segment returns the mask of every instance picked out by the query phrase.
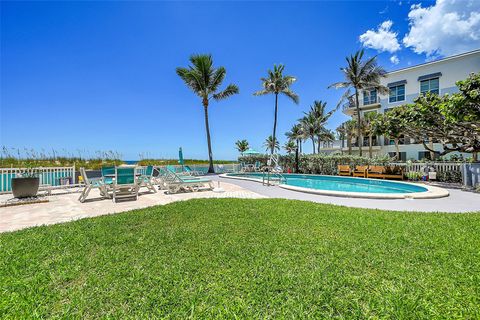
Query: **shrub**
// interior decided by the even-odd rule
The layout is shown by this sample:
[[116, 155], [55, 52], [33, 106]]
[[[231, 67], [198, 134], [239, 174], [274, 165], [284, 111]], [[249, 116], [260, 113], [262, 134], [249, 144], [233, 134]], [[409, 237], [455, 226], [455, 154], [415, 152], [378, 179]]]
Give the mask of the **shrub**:
[[462, 181], [462, 175], [460, 171], [446, 171], [444, 172], [437, 172], [437, 180], [441, 182], [454, 183], [461, 183]]

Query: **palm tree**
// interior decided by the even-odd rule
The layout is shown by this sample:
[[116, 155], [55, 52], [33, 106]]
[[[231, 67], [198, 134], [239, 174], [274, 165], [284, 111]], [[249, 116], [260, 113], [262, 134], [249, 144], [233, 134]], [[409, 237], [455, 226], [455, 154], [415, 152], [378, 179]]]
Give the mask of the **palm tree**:
[[283, 147], [288, 154], [290, 154], [296, 151], [297, 150], [297, 146], [295, 142], [291, 140], [288, 140], [284, 145]]
[[204, 115], [207, 138], [209, 161], [209, 166], [208, 173], [214, 173], [212, 148], [211, 147], [211, 141], [208, 117], [208, 109], [209, 103], [212, 98], [216, 101], [222, 100], [239, 93], [238, 87], [234, 84], [230, 84], [223, 90], [219, 92], [219, 87], [222, 83], [226, 75], [226, 69], [223, 67], [214, 68], [213, 64], [213, 60], [211, 55], [193, 55], [189, 58], [191, 64], [187, 68], [179, 67], [175, 70], [177, 74], [193, 92], [201, 98], [202, 103], [204, 110]]
[[[385, 94], [388, 92], [388, 88], [380, 84], [381, 77], [386, 77], [386, 73], [384, 69], [377, 64], [376, 56], [363, 61], [364, 51], [363, 49], [348, 57], [346, 57], [347, 67], [341, 68], [345, 78], [344, 81], [335, 83], [329, 86], [330, 89], [331, 87], [338, 88], [348, 88], [342, 98], [343, 99], [347, 99], [350, 95], [350, 89], [354, 89], [354, 100], [357, 117], [357, 136], [361, 142], [361, 122], [359, 100], [359, 94], [361, 90], [372, 89], [377, 89], [378, 93]], [[359, 143], [359, 147], [360, 157], [362, 154], [362, 149]]]
[[236, 148], [242, 155], [243, 157], [243, 154], [247, 149], [248, 151], [249, 145], [248, 141], [244, 139], [245, 140], [240, 140], [236, 141]]
[[356, 120], [351, 119], [353, 120], [349, 120], [344, 123], [346, 138], [347, 136], [347, 140], [348, 154], [351, 155], [352, 153], [352, 139], [359, 138], [355, 135], [357, 135], [357, 131], [356, 130], [357, 127]]
[[[278, 109], [278, 95], [282, 94], [292, 100], [295, 104], [299, 104], [299, 99], [298, 95], [291, 90], [290, 87], [296, 80], [294, 76], [283, 75], [284, 65], [274, 65], [273, 71], [268, 69], [268, 76], [265, 78], [261, 78], [263, 89], [254, 93], [255, 96], [270, 94], [275, 94], [275, 109], [274, 114], [273, 134], [272, 136], [274, 141], [276, 137], [276, 132]], [[272, 155], [274, 153], [274, 149], [272, 146], [271, 153]]]
[[[330, 147], [331, 143], [333, 143], [335, 139], [335, 136], [333, 132], [332, 131], [325, 128], [323, 128], [323, 129], [319, 135], [318, 134], [319, 142], [317, 143], [321, 144], [322, 143], [327, 144], [327, 147]], [[318, 148], [318, 152], [320, 153], [320, 148]]]
[[346, 132], [345, 123], [342, 123], [335, 129], [338, 135], [338, 137], [341, 141], [341, 152], [343, 155], [343, 150], [345, 142], [346, 134]]
[[280, 150], [280, 145], [278, 141], [279, 140], [274, 139], [273, 136], [270, 135], [265, 141], [263, 145], [265, 147], [267, 152], [269, 151], [267, 150], [276, 150], [276, 151]]
[[379, 116], [376, 112], [368, 112], [370, 113], [365, 113], [363, 118], [362, 121], [361, 128], [362, 126], [362, 135], [364, 135], [368, 136], [369, 152], [369, 157], [372, 158], [373, 156], [373, 149], [372, 151], [373, 143], [373, 137], [378, 135], [381, 131], [381, 126]]
[[310, 138], [312, 142], [313, 154], [315, 154], [315, 139], [317, 135], [318, 131], [317, 124], [314, 114], [310, 113], [306, 113], [303, 118], [299, 119], [299, 121], [306, 137]]
[[302, 142], [305, 138], [305, 134], [302, 127], [300, 123], [298, 123], [293, 126], [292, 126], [291, 130], [285, 133], [285, 134], [289, 140], [295, 141], [298, 149], [301, 154], [302, 150]]
[[320, 151], [321, 146], [320, 142], [321, 136], [326, 132], [324, 127], [328, 120], [333, 114], [337, 110], [335, 109], [327, 113], [325, 112], [326, 108], [326, 102], [316, 100], [310, 108], [309, 112], [315, 121], [316, 124], [315, 127], [318, 143], [317, 141], [318, 154]]

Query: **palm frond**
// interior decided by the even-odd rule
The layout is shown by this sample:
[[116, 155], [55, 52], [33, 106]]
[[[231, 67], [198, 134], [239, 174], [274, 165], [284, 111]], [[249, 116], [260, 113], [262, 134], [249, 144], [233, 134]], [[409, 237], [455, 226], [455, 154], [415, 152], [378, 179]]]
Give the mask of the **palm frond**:
[[236, 85], [232, 84], [229, 84], [224, 90], [218, 93], [212, 95], [214, 96], [211, 97], [217, 101], [227, 98], [235, 94], [237, 94], [239, 93], [239, 89]]

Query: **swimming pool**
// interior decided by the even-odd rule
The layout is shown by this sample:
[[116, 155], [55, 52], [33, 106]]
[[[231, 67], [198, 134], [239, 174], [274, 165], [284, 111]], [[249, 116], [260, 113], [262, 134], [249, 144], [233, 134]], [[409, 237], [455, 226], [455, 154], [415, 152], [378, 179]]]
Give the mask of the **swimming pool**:
[[[374, 198], [392, 199], [419, 198], [436, 198], [448, 196], [448, 191], [441, 188], [404, 182], [362, 178], [334, 176], [299, 174], [283, 174], [285, 180], [279, 186], [283, 188], [297, 191], [327, 195], [351, 197]], [[257, 181], [262, 182], [263, 173], [236, 173], [222, 175], [223, 177], [228, 178]]]

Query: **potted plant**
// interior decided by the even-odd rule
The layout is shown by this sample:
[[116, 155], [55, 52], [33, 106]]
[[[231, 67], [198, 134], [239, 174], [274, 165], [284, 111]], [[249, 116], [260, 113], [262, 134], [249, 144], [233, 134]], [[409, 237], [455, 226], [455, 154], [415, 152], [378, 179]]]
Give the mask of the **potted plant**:
[[38, 173], [34, 170], [29, 170], [27, 169], [19, 174], [19, 176], [12, 178], [11, 182], [12, 192], [14, 197], [17, 198], [36, 197], [39, 186], [39, 180]]

